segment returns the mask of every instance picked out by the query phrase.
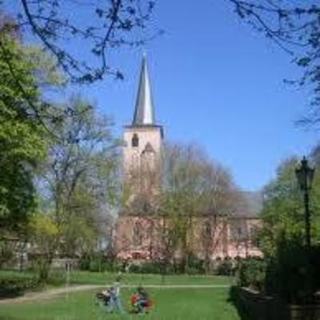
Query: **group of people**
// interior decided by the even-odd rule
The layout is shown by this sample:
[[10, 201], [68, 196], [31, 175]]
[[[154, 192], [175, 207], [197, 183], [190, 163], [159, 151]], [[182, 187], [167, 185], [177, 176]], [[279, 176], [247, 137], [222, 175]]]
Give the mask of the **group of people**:
[[148, 313], [152, 306], [152, 302], [148, 294], [144, 288], [142, 287], [138, 287], [136, 291], [131, 297], [131, 303], [132, 311], [135, 313]]
[[[120, 278], [118, 277], [115, 282], [111, 287], [96, 294], [96, 298], [100, 305], [106, 308], [107, 312], [116, 312], [123, 313], [125, 312], [122, 306], [120, 294]], [[147, 292], [144, 288], [140, 286], [135, 291], [130, 298], [131, 310], [132, 313], [148, 313], [152, 306], [152, 302]]]

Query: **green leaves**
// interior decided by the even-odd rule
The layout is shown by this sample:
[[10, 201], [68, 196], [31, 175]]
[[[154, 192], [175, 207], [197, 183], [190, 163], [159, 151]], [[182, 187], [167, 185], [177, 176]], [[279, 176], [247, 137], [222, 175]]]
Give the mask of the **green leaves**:
[[4, 32], [0, 32], [0, 151], [0, 170], [1, 174], [0, 185], [0, 228], [5, 228], [17, 230], [22, 228], [29, 212], [33, 210], [35, 203], [34, 199], [33, 174], [34, 169], [41, 160], [44, 159], [46, 152], [46, 143], [44, 137], [44, 129], [41, 125], [37, 117], [37, 110], [33, 108], [39, 105], [39, 93], [37, 89], [36, 80], [33, 74], [33, 65], [25, 58], [24, 49], [17, 41]]
[[[267, 185], [264, 193], [265, 199], [264, 208], [262, 212], [263, 227], [260, 233], [260, 241], [262, 248], [266, 255], [274, 255], [279, 241], [303, 241], [305, 232], [304, 217], [303, 196], [299, 188], [296, 180], [295, 171], [298, 161], [297, 157], [292, 157], [281, 164], [278, 169], [276, 179]], [[318, 171], [316, 173], [310, 198], [311, 210], [311, 220], [313, 240], [314, 243], [319, 241], [320, 215], [320, 176]]]

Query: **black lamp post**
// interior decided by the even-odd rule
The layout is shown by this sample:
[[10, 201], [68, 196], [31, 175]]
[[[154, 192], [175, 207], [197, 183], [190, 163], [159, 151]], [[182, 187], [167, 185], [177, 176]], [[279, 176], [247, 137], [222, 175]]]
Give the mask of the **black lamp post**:
[[300, 188], [303, 192], [304, 196], [305, 218], [305, 230], [306, 244], [309, 249], [311, 245], [310, 222], [309, 198], [309, 192], [311, 189], [313, 179], [315, 170], [314, 168], [309, 167], [307, 158], [305, 157], [302, 158], [300, 166], [296, 170], [296, 175]]

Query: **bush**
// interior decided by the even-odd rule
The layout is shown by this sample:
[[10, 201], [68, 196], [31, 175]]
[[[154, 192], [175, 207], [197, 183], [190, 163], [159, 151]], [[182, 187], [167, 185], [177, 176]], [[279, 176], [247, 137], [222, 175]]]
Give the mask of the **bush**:
[[191, 275], [200, 274], [205, 274], [204, 261], [200, 259], [193, 255], [189, 255], [187, 261], [185, 272], [188, 274], [193, 274]]
[[259, 258], [248, 258], [240, 261], [238, 269], [238, 284], [242, 287], [248, 287], [255, 290], [261, 291], [265, 291], [265, 287], [266, 271], [267, 266], [265, 261]]
[[299, 304], [312, 303], [314, 293], [320, 289], [320, 282], [318, 274], [320, 267], [320, 247], [314, 247], [309, 250], [298, 242], [291, 241], [289, 242], [282, 242], [278, 247], [276, 256], [268, 262], [266, 277], [266, 290], [271, 294], [279, 295], [285, 302]]
[[145, 263], [137, 264], [131, 264], [129, 267], [128, 271], [132, 273], [152, 274], [161, 274], [163, 271], [163, 264], [162, 266], [160, 262], [143, 262]]
[[274, 256], [264, 260], [257, 258], [251, 258], [239, 261], [238, 278], [238, 284], [243, 287], [248, 287], [257, 290], [266, 294], [279, 297], [283, 301], [290, 304], [307, 304], [314, 303], [314, 293], [320, 289], [320, 280], [318, 273], [320, 266], [320, 247], [314, 247], [309, 250], [298, 241], [289, 240], [291, 241], [282, 241], [277, 244], [277, 250]]
[[141, 265], [141, 273], [146, 274], [161, 274], [162, 272], [162, 267], [160, 263], [154, 262], [146, 262]]
[[14, 277], [15, 276], [11, 277], [0, 279], [0, 298], [4, 298], [17, 296], [22, 295], [25, 291], [33, 289], [39, 287], [39, 283], [37, 279], [33, 278], [28, 278]]
[[102, 259], [99, 257], [98, 257], [90, 260], [89, 265], [89, 271], [94, 272], [104, 272], [105, 270], [105, 265], [103, 259]]
[[216, 273], [217, 275], [226, 276], [230, 276], [234, 274], [234, 265], [231, 259], [226, 259], [219, 263], [216, 269]]
[[80, 258], [79, 263], [79, 269], [84, 271], [88, 271], [90, 266], [90, 257], [88, 256], [84, 256]]
[[115, 272], [120, 271], [122, 268], [122, 264], [113, 260], [109, 259], [107, 259], [104, 255], [100, 254], [96, 254], [94, 255], [88, 256], [84, 256], [80, 259], [79, 264], [80, 271], [81, 270], [95, 272], [106, 272], [104, 271]]

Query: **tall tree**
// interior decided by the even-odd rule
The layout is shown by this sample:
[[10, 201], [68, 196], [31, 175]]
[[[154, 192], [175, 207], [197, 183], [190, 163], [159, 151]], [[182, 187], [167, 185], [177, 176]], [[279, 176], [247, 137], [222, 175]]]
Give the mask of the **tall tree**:
[[[79, 97], [73, 97], [67, 104], [55, 109], [56, 114], [61, 111], [65, 116], [62, 121], [53, 125], [52, 130], [58, 138], [53, 140], [49, 147], [48, 158], [43, 169], [43, 174], [38, 183], [46, 207], [54, 212], [55, 220], [60, 227], [63, 246], [61, 250], [68, 256], [85, 253], [95, 247], [100, 236], [104, 232], [103, 228], [107, 228], [108, 216], [112, 211], [113, 206], [116, 205], [118, 188], [117, 182], [118, 144], [117, 140], [113, 138], [111, 131], [111, 123], [109, 119], [99, 116], [88, 102]], [[64, 114], [67, 109], [69, 114]]]
[[231, 175], [222, 166], [211, 161], [206, 155], [201, 148], [190, 145], [171, 145], [166, 147], [164, 158], [164, 169], [163, 176], [164, 182], [160, 209], [166, 222], [164, 225], [164, 231], [165, 243], [176, 246], [171, 252], [174, 253], [175, 249], [179, 249], [181, 253], [183, 262], [187, 263], [188, 254], [194, 251], [195, 239], [200, 234], [201, 249], [203, 253], [207, 268], [209, 268], [209, 264], [214, 247], [211, 241], [217, 237], [217, 232], [221, 232], [226, 231], [221, 229], [221, 220], [230, 216], [236, 213], [241, 196], [238, 190], [232, 181]]
[[[289, 241], [295, 240], [303, 244], [305, 235], [304, 214], [303, 199], [296, 180], [295, 169], [297, 168], [298, 160], [295, 156], [284, 161], [278, 168], [276, 178], [265, 187], [264, 194], [265, 203], [262, 213], [263, 227], [259, 233], [259, 242], [261, 247], [266, 255], [274, 255], [278, 245], [282, 240]], [[320, 204], [319, 200], [320, 184], [320, 173], [316, 171], [311, 194], [311, 203], [312, 237], [313, 241], [317, 242], [319, 238], [320, 218], [319, 212]]]
[[[30, 60], [26, 51], [14, 34], [9, 30], [3, 27], [0, 31], [0, 93], [0, 168], [1, 172], [0, 187], [0, 229], [19, 231], [24, 224], [27, 215], [33, 208], [35, 204], [35, 192], [33, 184], [34, 170], [39, 163], [45, 156], [46, 150], [45, 133], [41, 124], [38, 120], [38, 112], [32, 107], [41, 105], [40, 95], [37, 85], [37, 80], [33, 72], [38, 68]], [[24, 85], [23, 90], [21, 90], [20, 84], [22, 81]]]

